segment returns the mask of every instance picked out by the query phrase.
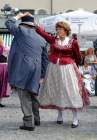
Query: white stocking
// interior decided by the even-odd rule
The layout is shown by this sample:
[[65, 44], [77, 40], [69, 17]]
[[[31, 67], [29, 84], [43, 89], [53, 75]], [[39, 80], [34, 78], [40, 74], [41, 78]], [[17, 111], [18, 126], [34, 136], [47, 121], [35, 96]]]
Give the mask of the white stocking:
[[61, 110], [58, 110], [58, 114], [57, 121], [63, 121], [62, 112]]
[[73, 124], [77, 125], [78, 124], [77, 111], [73, 110], [72, 109], [73, 117]]

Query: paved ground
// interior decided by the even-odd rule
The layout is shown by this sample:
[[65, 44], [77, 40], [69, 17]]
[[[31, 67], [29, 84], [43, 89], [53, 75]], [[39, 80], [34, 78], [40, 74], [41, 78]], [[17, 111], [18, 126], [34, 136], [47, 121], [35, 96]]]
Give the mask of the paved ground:
[[91, 97], [91, 104], [89, 108], [88, 108], [86, 112], [80, 112], [79, 115], [80, 125], [78, 128], [74, 129], [70, 128], [72, 115], [70, 111], [65, 111], [64, 114], [64, 124], [62, 125], [57, 125], [56, 122], [57, 112], [53, 110], [40, 110], [41, 120], [41, 126], [36, 128], [34, 132], [23, 131], [18, 129], [19, 125], [23, 124], [22, 123], [22, 113], [20, 108], [19, 101], [17, 95], [12, 95], [11, 97], [4, 99], [4, 104], [7, 106], [4, 108], [0, 108], [0, 140], [97, 140], [97, 97]]

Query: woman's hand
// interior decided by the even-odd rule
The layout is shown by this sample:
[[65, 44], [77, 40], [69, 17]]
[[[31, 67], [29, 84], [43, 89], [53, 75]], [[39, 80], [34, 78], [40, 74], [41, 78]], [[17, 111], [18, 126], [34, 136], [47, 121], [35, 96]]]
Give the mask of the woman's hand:
[[28, 12], [22, 13], [21, 12], [15, 16], [16, 20], [18, 20], [22, 18], [22, 17], [29, 16], [33, 17], [33, 15], [32, 14]]
[[25, 11], [24, 16], [29, 16], [33, 17], [33, 15], [31, 13], [27, 12], [26, 13]]
[[15, 19], [18, 20], [22, 18], [23, 16], [24, 18], [24, 14], [20, 12], [20, 13], [15, 16]]

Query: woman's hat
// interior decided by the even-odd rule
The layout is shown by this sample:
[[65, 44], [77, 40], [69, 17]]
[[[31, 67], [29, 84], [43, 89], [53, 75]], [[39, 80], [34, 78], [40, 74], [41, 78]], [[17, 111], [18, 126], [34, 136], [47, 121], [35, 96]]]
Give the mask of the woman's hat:
[[21, 22], [20, 25], [23, 24], [31, 26], [35, 26], [34, 23], [34, 17], [32, 16], [25, 16], [21, 18]]

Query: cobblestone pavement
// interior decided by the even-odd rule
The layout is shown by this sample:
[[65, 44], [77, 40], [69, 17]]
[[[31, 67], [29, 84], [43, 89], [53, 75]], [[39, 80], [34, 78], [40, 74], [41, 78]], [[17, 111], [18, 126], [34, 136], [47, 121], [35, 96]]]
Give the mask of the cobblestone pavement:
[[90, 96], [91, 104], [85, 112], [80, 112], [78, 116], [80, 121], [80, 124], [78, 128], [73, 129], [70, 127], [71, 123], [72, 117], [71, 111], [68, 110], [64, 111], [64, 123], [65, 124], [61, 125], [56, 124], [57, 112], [54, 110], [40, 110], [41, 120], [41, 126], [37, 127], [36, 127], [35, 131], [31, 132], [21, 130], [17, 129], [20, 127], [18, 126], [22, 124], [22, 115], [23, 117], [20, 107], [19, 100], [17, 95], [13, 94], [12, 96], [3, 100], [3, 103], [7, 106], [4, 108], [0, 108], [0, 140], [97, 140], [97, 97], [91, 97]]

